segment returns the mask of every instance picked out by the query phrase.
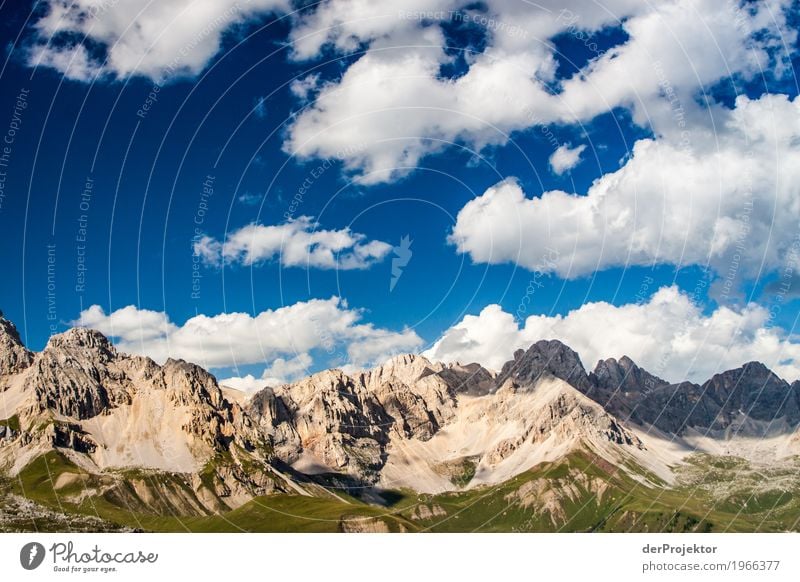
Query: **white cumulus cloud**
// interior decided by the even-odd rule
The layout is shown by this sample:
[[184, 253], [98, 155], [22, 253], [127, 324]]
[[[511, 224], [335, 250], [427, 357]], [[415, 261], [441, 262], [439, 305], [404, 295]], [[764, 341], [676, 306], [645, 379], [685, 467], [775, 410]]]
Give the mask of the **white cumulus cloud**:
[[576, 167], [581, 162], [581, 155], [586, 148], [586, 144], [582, 144], [572, 149], [567, 143], [558, 147], [554, 153], [549, 157], [549, 165], [555, 174], [560, 175]]
[[[410, 172], [424, 156], [436, 152], [456, 141], [476, 149], [507, 143], [513, 132], [549, 124], [580, 124], [620, 106], [631, 111], [635, 122], [659, 134], [681, 134], [674, 113], [680, 108], [685, 122], [709, 130], [714, 129], [696, 95], [727, 78], [752, 78], [764, 71], [785, 72], [798, 34], [786, 23], [792, 0], [774, 0], [743, 4], [728, 2], [722, 8], [717, 0], [676, 0], [654, 3], [613, 0], [600, 3], [549, 1], [533, 5], [515, 0], [489, 0], [478, 7], [475, 3], [440, 0], [414, 1], [398, 9], [388, 3], [359, 0], [334, 0], [323, 3], [298, 22], [291, 35], [296, 58], [315, 58], [325, 47], [344, 53], [365, 45], [369, 47], [339, 78], [316, 87], [316, 100], [298, 114], [288, 134], [284, 150], [300, 157], [339, 158], [359, 182], [367, 184], [390, 181]], [[558, 70], [552, 40], [560, 34], [573, 35], [592, 48], [592, 33], [612, 27], [624, 29], [628, 39], [582, 64], [580, 70]], [[441, 75], [442, 68], [454, 59], [447, 51], [443, 26], [457, 20], [484, 28], [488, 45], [481, 53], [466, 51], [467, 71], [455, 79]], [[348, 145], [365, 141], [369, 147], [348, 152]]]
[[124, 352], [145, 355], [163, 363], [168, 357], [180, 358], [211, 368], [228, 368], [251, 364], [264, 363], [267, 367], [264, 377], [290, 377], [306, 364], [305, 356], [297, 357], [317, 349], [332, 354], [339, 352], [348, 354], [350, 365], [365, 366], [398, 353], [414, 352], [423, 342], [413, 330], [391, 331], [362, 321], [362, 310], [349, 308], [346, 301], [336, 296], [326, 300], [315, 299], [261, 312], [254, 316], [247, 313], [222, 313], [214, 316], [198, 315], [179, 325], [171, 322], [165, 313], [140, 309], [130, 305], [107, 314], [100, 306], [94, 305], [83, 311], [73, 325], [91, 327], [114, 339], [117, 347]]
[[376, 240], [368, 241], [365, 235], [353, 232], [348, 228], [337, 230], [320, 230], [310, 217], [303, 216], [278, 225], [250, 224], [227, 234], [223, 242], [208, 236], [201, 237], [193, 245], [195, 254], [203, 258], [204, 262], [211, 265], [232, 264], [239, 263], [248, 266], [266, 261], [277, 260], [285, 267], [312, 267], [324, 269], [339, 269], [343, 270], [364, 269], [385, 258], [392, 248], [390, 244]]
[[248, 374], [242, 377], [232, 377], [221, 379], [219, 379], [219, 385], [238, 390], [250, 394], [254, 393], [266, 387], [269, 384], [262, 378], [258, 377], [258, 378], [251, 374]]
[[719, 130], [716, 135], [698, 135], [691, 148], [667, 138], [639, 140], [625, 166], [596, 180], [584, 195], [551, 190], [529, 198], [515, 179], [504, 180], [468, 203], [460, 210], [450, 239], [461, 252], [482, 263], [515, 263], [529, 269], [538, 269], [544, 255], [553, 257], [546, 270], [571, 279], [613, 266], [665, 264], [711, 266], [719, 275], [752, 276], [763, 267], [773, 271], [784, 264], [797, 242], [796, 225], [800, 219], [800, 98], [790, 100], [784, 95], [766, 95], [756, 101], [740, 96], [733, 111], [718, 111]]
[[673, 287], [663, 287], [646, 302], [616, 306], [603, 302], [590, 302], [564, 315], [534, 315], [520, 322], [496, 305], [487, 306], [477, 315], [470, 315], [448, 330], [425, 354], [429, 358], [446, 361], [477, 362], [498, 370], [518, 348], [526, 348], [540, 339], [558, 339], [579, 353], [586, 369], [591, 371], [598, 360], [627, 355], [645, 369], [669, 381], [676, 382], [687, 379], [700, 382], [719, 372], [741, 366], [745, 362], [759, 360], [789, 381], [800, 378], [800, 344], [792, 340], [783, 330], [770, 326], [770, 314], [766, 308], [751, 303], [739, 310], [722, 307], [707, 315], [688, 295]]
[[240, 377], [232, 377], [220, 380], [219, 384], [250, 393], [257, 391], [266, 386], [275, 386], [289, 382], [310, 374], [314, 359], [307, 353], [302, 353], [290, 358], [276, 358], [262, 373], [258, 378], [251, 374]]
[[[45, 65], [56, 69], [73, 79], [89, 81], [98, 76], [110, 75], [114, 77], [146, 76], [160, 83], [173, 77], [198, 74], [220, 50], [223, 34], [233, 26], [273, 12], [287, 12], [290, 8], [289, 0], [48, 0], [42, 2], [44, 14], [34, 25], [35, 35], [29, 58], [31, 66]], [[90, 55], [86, 48], [89, 43], [102, 49], [103, 54]]]

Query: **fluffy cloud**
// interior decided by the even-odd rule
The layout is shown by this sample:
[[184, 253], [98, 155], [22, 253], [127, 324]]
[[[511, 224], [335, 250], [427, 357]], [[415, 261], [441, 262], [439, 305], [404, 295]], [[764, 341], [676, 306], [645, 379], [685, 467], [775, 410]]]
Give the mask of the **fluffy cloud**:
[[564, 277], [577, 277], [612, 266], [668, 264], [680, 265], [709, 265], [722, 276], [735, 278], [756, 274], [761, 268], [778, 269], [797, 244], [796, 225], [800, 219], [800, 97], [792, 101], [781, 95], [767, 95], [755, 101], [739, 96], [734, 111], [718, 113], [719, 130], [716, 135], [698, 135], [691, 148], [666, 138], [638, 140], [629, 159], [621, 169], [597, 179], [584, 196], [551, 190], [535, 198], [528, 198], [514, 179], [501, 182], [465, 205], [458, 215], [451, 237], [459, 252], [468, 253], [475, 262], [492, 263], [513, 262], [530, 269], [539, 269], [544, 255], [553, 258], [546, 269]]
[[[675, 130], [672, 107], [677, 101], [695, 121], [702, 121], [702, 108], [695, 100], [697, 92], [729, 76], [751, 77], [768, 69], [781, 74], [795, 45], [796, 33], [786, 22], [792, 0], [766, 0], [756, 3], [727, 2], [722, 8], [716, 0], [672, 0], [655, 4], [630, 0], [608, 0], [602, 3], [544, 0], [534, 7], [518, 0], [488, 0], [482, 4], [464, 0], [409, 0], [402, 5], [366, 0], [326, 0], [293, 15], [289, 39], [295, 59], [316, 59], [330, 50], [345, 53], [367, 47], [366, 53], [345, 69], [340, 79], [325, 83], [313, 75], [294, 83], [292, 90], [304, 101], [312, 94], [318, 98], [298, 114], [288, 134], [285, 150], [303, 157], [339, 158], [364, 183], [387, 181], [408, 171], [425, 155], [456, 141], [478, 148], [507, 142], [512, 132], [543, 124], [583, 122], [619, 106], [631, 109], [638, 123], [653, 127], [657, 134]], [[159, 82], [200, 73], [220, 50], [224, 32], [269, 14], [291, 11], [290, 0], [125, 0], [46, 0], [29, 45], [29, 64], [53, 67], [71, 78], [89, 81], [101, 75], [119, 79], [140, 74]], [[442, 30], [459, 26], [482, 29], [487, 42], [480, 52], [466, 52], [467, 72], [454, 80], [440, 74], [454, 59]], [[575, 36], [598, 54], [579, 70], [555, 60], [553, 39], [565, 34]], [[593, 47], [592, 33], [611, 27], [623, 28], [628, 40], [604, 53]], [[369, 147], [353, 149], [355, 143], [367, 143]]]
[[139, 309], [132, 305], [126, 306], [107, 315], [99, 305], [93, 305], [87, 309], [82, 311], [78, 320], [74, 324], [98, 330], [105, 334], [129, 340], [135, 339], [142, 343], [160, 339], [174, 333], [178, 328], [169, 319], [165, 313], [151, 310]]
[[[781, 73], [797, 33], [785, 23], [791, 0], [772, 0], [743, 6], [731, 2], [722, 7], [715, 0], [675, 0], [656, 4], [618, 0], [602, 3], [546, 2], [538, 9], [517, 0], [488, 0], [479, 10], [474, 3], [441, 0], [417, 1], [396, 11], [386, 4], [354, 0], [328, 1], [298, 23], [292, 37], [297, 58], [312, 58], [325, 46], [344, 53], [367, 44], [370, 49], [345, 71], [339, 80], [316, 87], [316, 101], [297, 115], [285, 144], [286, 151], [301, 157], [339, 158], [361, 183], [389, 181], [410, 171], [422, 157], [457, 141], [478, 149], [508, 142], [510, 133], [543, 124], [584, 122], [620, 106], [631, 110], [637, 123], [653, 128], [656, 134], [681, 134], [673, 115], [678, 105], [686, 122], [711, 127], [695, 99], [697, 92], [731, 76], [750, 78], [768, 69]], [[545, 42], [566, 33], [588, 41], [592, 33], [605, 28], [622, 26], [628, 40], [591, 60], [579, 71], [559, 71], [551, 43]], [[440, 25], [458, 20], [484, 28], [488, 44], [483, 52], [467, 54], [468, 71], [456, 79], [442, 77], [442, 67], [453, 61]], [[364, 141], [370, 147], [348, 152], [348, 145]], [[353, 20], [354, 12], [364, 16]]]
[[[550, 59], [526, 54], [498, 54], [481, 56], [466, 75], [454, 81], [440, 79], [439, 72], [443, 64], [451, 59], [443, 49], [445, 41], [442, 31], [435, 27], [409, 29], [407, 37], [375, 41], [372, 50], [348, 68], [339, 82], [322, 85], [313, 103], [299, 114], [290, 128], [284, 150], [301, 158], [316, 157], [342, 159], [347, 170], [353, 173], [358, 182], [368, 184], [389, 181], [414, 169], [424, 155], [437, 151], [456, 141], [462, 140], [479, 149], [488, 145], [505, 143], [512, 130], [533, 125], [531, 104], [541, 105], [541, 115], [551, 119], [555, 117], [545, 88], [533, 78], [553, 78], [554, 66]], [[369, 146], [352, 150], [352, 143], [365, 143]], [[392, 50], [392, 43], [401, 44], [403, 50]]]
[[372, 0], [332, 0], [318, 3], [314, 11], [300, 19], [292, 30], [290, 39], [294, 57], [299, 60], [312, 58], [318, 55], [323, 47], [328, 46], [339, 52], [349, 52], [358, 49], [360, 45], [391, 36], [407, 34], [420, 26], [420, 18], [404, 18], [403, 14], [416, 14], [442, 11], [451, 9], [458, 3], [454, 0], [406, 0], [399, 6], [390, 2], [383, 2]]
[[302, 353], [290, 359], [280, 358], [275, 359], [269, 367], [265, 368], [261, 378], [265, 379], [268, 385], [275, 385], [296, 379], [308, 374], [313, 361], [310, 355], [306, 353]]
[[390, 357], [402, 353], [412, 352], [419, 348], [422, 342], [413, 330], [407, 329], [400, 333], [377, 329], [348, 344], [347, 351], [351, 367], [362, 368], [370, 364], [382, 363]]
[[366, 241], [366, 235], [351, 232], [348, 228], [337, 230], [320, 230], [310, 217], [303, 216], [280, 225], [269, 225], [251, 224], [229, 233], [223, 243], [207, 235], [194, 242], [194, 252], [210, 265], [235, 264], [251, 265], [277, 258], [284, 267], [311, 267], [342, 270], [363, 269], [384, 258], [391, 250], [392, 246], [382, 241]]
[[312, 357], [306, 352], [289, 359], [276, 358], [269, 367], [265, 368], [261, 376], [257, 378], [251, 374], [241, 377], [233, 377], [220, 380], [220, 384], [246, 392], [251, 393], [267, 386], [275, 386], [289, 382], [310, 374], [313, 363]]
[[558, 339], [576, 350], [587, 368], [592, 369], [598, 360], [627, 355], [644, 368], [669, 381], [693, 380], [702, 381], [721, 371], [737, 367], [748, 361], [759, 360], [790, 382], [800, 377], [800, 344], [791, 341], [782, 330], [770, 326], [770, 314], [765, 308], [751, 304], [738, 311], [723, 306], [707, 316], [690, 298], [675, 287], [664, 287], [654, 294], [649, 302], [616, 306], [603, 302], [588, 303], [562, 316], [530, 316], [520, 326], [513, 316], [496, 305], [487, 306], [478, 316], [467, 316], [444, 334], [425, 355], [431, 358], [447, 361], [476, 361], [498, 370], [516, 349], [524, 348], [541, 339]]
[[[378, 329], [364, 337], [351, 342], [346, 348], [349, 363], [343, 365], [339, 363], [335, 365], [348, 373], [357, 372], [371, 366], [381, 364], [391, 357], [403, 353], [417, 352], [422, 341], [411, 329], [399, 333]], [[312, 373], [313, 361], [309, 354], [303, 353], [289, 359], [281, 358], [275, 359], [270, 366], [266, 368], [258, 378], [251, 374], [241, 377], [232, 377], [220, 381], [221, 384], [247, 392], [254, 392], [266, 386], [275, 386], [296, 380]]]
[[219, 379], [219, 385], [238, 390], [250, 394], [257, 392], [268, 385], [266, 381], [262, 378], [257, 378], [251, 374], [241, 377], [232, 377]]
[[333, 354], [339, 350], [347, 352], [352, 366], [365, 366], [395, 354], [415, 351], [423, 342], [413, 330], [394, 332], [361, 321], [363, 313], [359, 310], [350, 308], [342, 298], [333, 297], [326, 300], [316, 299], [262, 312], [254, 316], [246, 313], [225, 313], [214, 316], [199, 315], [191, 318], [182, 325], [173, 324], [165, 313], [139, 309], [131, 305], [107, 314], [100, 306], [94, 305], [83, 311], [73, 324], [94, 328], [114, 339], [118, 348], [125, 352], [146, 355], [158, 361], [165, 361], [168, 357], [181, 358], [211, 368], [225, 368], [265, 362], [270, 363], [263, 378], [293, 376], [306, 361], [304, 356], [297, 360], [298, 355], [320, 350]]
[[46, 45], [37, 45], [30, 48], [29, 61], [31, 65], [53, 68], [61, 72], [69, 79], [88, 82], [95, 78], [100, 72], [96, 63], [92, 62], [88, 52], [83, 45], [70, 46], [53, 49]]
[[565, 144], [557, 148], [555, 152], [549, 157], [549, 164], [552, 170], [555, 174], [560, 175], [574, 168], [580, 163], [582, 152], [586, 149], [586, 145], [582, 144], [572, 149], [569, 145]]
[[582, 71], [563, 82], [559, 96], [564, 106], [578, 118], [585, 119], [617, 106], [629, 107], [639, 125], [654, 127], [656, 133], [680, 131], [674, 115], [678, 109], [695, 123], [702, 123], [710, 129], [704, 109], [706, 105], [695, 100], [699, 91], [705, 92], [720, 80], [735, 77], [751, 78], [771, 69], [782, 75], [788, 55], [785, 46], [796, 41], [797, 31], [787, 24], [787, 17], [794, 9], [792, 0], [765, 0], [757, 2], [732, 1], [721, 4], [715, 0], [676, 0], [660, 3], [625, 21], [621, 26], [628, 36], [627, 41], [592, 60]]
[[[169, 77], [198, 74], [219, 51], [223, 34], [233, 26], [272, 12], [290, 10], [289, 0], [147, 0], [46, 0], [43, 18], [35, 22], [36, 38], [30, 52], [30, 64], [53, 67], [71, 78], [86, 81], [105, 75], [123, 78], [135, 75], [147, 76], [160, 83]], [[92, 55], [86, 50], [92, 46]]]
[[541, 338], [536, 338], [531, 334], [527, 334], [525, 330], [520, 331], [512, 315], [503, 311], [499, 305], [493, 304], [484, 308], [478, 316], [467, 315], [457, 324], [446, 331], [442, 336], [424, 355], [432, 360], [467, 363], [478, 362], [490, 369], [499, 370], [516, 349], [526, 347]]

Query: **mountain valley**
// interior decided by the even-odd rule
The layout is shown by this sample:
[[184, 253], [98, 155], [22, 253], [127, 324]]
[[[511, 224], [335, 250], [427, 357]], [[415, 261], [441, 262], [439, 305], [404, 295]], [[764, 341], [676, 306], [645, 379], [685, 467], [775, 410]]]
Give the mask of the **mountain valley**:
[[0, 319], [0, 530], [9, 531], [522, 531], [780, 531], [800, 529], [800, 381], [790, 385], [757, 361], [717, 375], [702, 384], [665, 382], [625, 357], [601, 361], [587, 373], [577, 353], [557, 340], [543, 340], [515, 353], [497, 374], [476, 364], [442, 364], [417, 355], [399, 355], [369, 371], [326, 370], [289, 384], [264, 388], [250, 396], [222, 386], [203, 367], [173, 359], [160, 365], [148, 358], [121, 353], [101, 333], [80, 327], [52, 337], [41, 353], [28, 351], [11, 321]]

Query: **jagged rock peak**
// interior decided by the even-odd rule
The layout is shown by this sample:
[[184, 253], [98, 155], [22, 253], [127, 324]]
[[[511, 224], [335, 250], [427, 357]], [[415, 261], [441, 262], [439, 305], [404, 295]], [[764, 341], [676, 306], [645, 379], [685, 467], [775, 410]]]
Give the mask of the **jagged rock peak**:
[[705, 387], [723, 387], [727, 390], [751, 390], [762, 391], [766, 383], [788, 384], [762, 363], [757, 361], [750, 361], [737, 368], [718, 373], [713, 376], [702, 385]]
[[304, 385], [309, 385], [324, 384], [337, 385], [352, 379], [346, 372], [339, 368], [331, 368], [319, 371], [290, 383], [282, 385], [288, 390], [295, 386]]
[[30, 365], [33, 359], [33, 353], [26, 349], [22, 342], [18, 332], [16, 328], [12, 322], [6, 319], [0, 313], [0, 375], [11, 374], [26, 368]]
[[595, 388], [605, 391], [640, 392], [648, 392], [659, 387], [668, 385], [668, 382], [650, 373], [636, 364], [627, 356], [623, 356], [618, 360], [614, 358], [599, 361], [590, 375], [590, 379]]
[[97, 349], [114, 353], [115, 350], [108, 338], [100, 332], [93, 329], [82, 327], [75, 327], [63, 333], [52, 336], [48, 342], [46, 349], [59, 349], [82, 348]]
[[729, 374], [744, 374], [742, 373], [751, 374], [769, 374], [777, 376], [766, 365], [759, 361], [750, 361], [745, 363], [739, 368], [728, 370], [716, 375]]
[[583, 392], [588, 392], [590, 387], [588, 377], [578, 354], [568, 346], [557, 340], [540, 340], [532, 345], [527, 351], [517, 350], [514, 355], [515, 359], [505, 363], [497, 379], [497, 386], [501, 385], [509, 378], [520, 384], [533, 383], [543, 376], [553, 376], [566, 381]]
[[495, 374], [484, 368], [480, 364], [476, 363], [463, 364], [459, 363], [452, 363], [447, 365], [438, 373], [453, 389], [457, 393], [463, 393], [475, 396], [486, 395], [494, 392], [497, 388], [495, 384]]
[[216, 377], [200, 366], [196, 364], [180, 359], [168, 358], [161, 368], [165, 382], [173, 394], [176, 401], [182, 404], [193, 405], [199, 402], [209, 403], [216, 409], [224, 408], [225, 400], [217, 382]]
[[405, 369], [423, 369], [426, 367], [439, 369], [443, 366], [441, 364], [432, 362], [423, 355], [407, 353], [393, 356], [387, 360], [377, 368], [400, 370]]
[[441, 371], [444, 367], [439, 363], [433, 363], [424, 356], [413, 354], [403, 354], [392, 357], [381, 365], [365, 373], [370, 379], [369, 384], [380, 383], [391, 380], [398, 380], [407, 384], [414, 382], [424, 376], [433, 373]]
[[6, 319], [2, 316], [2, 312], [0, 312], [0, 338], [4, 338], [6, 337], [15, 344], [21, 346], [23, 345], [16, 327], [11, 321]]
[[170, 357], [163, 364], [162, 368], [176, 371], [180, 371], [189, 374], [200, 375], [204, 377], [208, 377], [212, 375], [204, 368], [191, 362], [181, 359], [175, 359]]
[[717, 374], [702, 385], [703, 392], [720, 404], [720, 412], [716, 420], [719, 425], [721, 420], [728, 423], [738, 414], [743, 413], [754, 419], [770, 422], [782, 417], [792, 426], [800, 423], [800, 395], [789, 384], [760, 362], [754, 361], [745, 363], [742, 367]]
[[421, 362], [427, 365], [431, 365], [431, 361], [423, 355], [411, 353], [404, 353], [395, 355], [386, 360], [383, 365], [384, 366], [392, 364], [397, 365], [413, 365], [414, 363]]

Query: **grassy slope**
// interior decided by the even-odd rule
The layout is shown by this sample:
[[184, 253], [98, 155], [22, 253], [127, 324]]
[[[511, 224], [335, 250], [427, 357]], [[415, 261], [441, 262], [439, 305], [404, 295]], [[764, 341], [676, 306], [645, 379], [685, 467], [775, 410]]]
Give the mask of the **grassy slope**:
[[[674, 508], [667, 503], [658, 503], [651, 507], [644, 502], [655, 495], [652, 489], [646, 488], [626, 476], [608, 471], [598, 463], [592, 462], [587, 455], [575, 454], [559, 462], [543, 464], [500, 485], [433, 497], [428, 502], [445, 510], [448, 517], [435, 517], [422, 522], [432, 531], [548, 532], [553, 531], [579, 532], [598, 531], [649, 531], [666, 529], [670, 531], [692, 529], [695, 520], [687, 512], [675, 514]], [[545, 491], [527, 497], [518, 495], [528, 483], [543, 482]], [[635, 521], [629, 525], [621, 521], [622, 515]]]
[[16, 432], [20, 432], [20, 423], [18, 415], [14, 415], [7, 419], [0, 420], [0, 426], [7, 426], [12, 430]]
[[[601, 463], [593, 463], [586, 454], [574, 454], [557, 463], [541, 465], [499, 486], [437, 496], [430, 500], [446, 511], [448, 517], [435, 517], [421, 523], [432, 531], [575, 531], [637, 532], [726, 531], [744, 532], [800, 530], [800, 482], [796, 480], [797, 468], [792, 461], [787, 462], [787, 467], [767, 473], [738, 466], [714, 472], [708, 467], [728, 460], [710, 457], [693, 458], [694, 475], [706, 480], [701, 484], [694, 478], [684, 479], [680, 487], [672, 488], [645, 486], [623, 473], [611, 471]], [[542, 503], [525, 506], [515, 495], [525, 483], [543, 479], [548, 481], [557, 500], [555, 513]], [[606, 483], [607, 487], [601, 493], [580, 483], [587, 480], [594, 483]], [[577, 496], [564, 494], [571, 484], [577, 491]], [[587, 477], [575, 480], [575, 475]], [[776, 473], [785, 478], [781, 482]]]
[[[791, 489], [791, 472], [777, 476], [749, 470], [738, 461], [707, 457], [694, 458], [680, 487], [672, 489], [646, 486], [585, 454], [574, 454], [557, 463], [541, 465], [498, 486], [425, 497], [409, 492], [392, 492], [390, 507], [373, 506], [343, 495], [344, 502], [330, 498], [279, 495], [258, 498], [233, 511], [207, 516], [181, 516], [162, 511], [156, 514], [133, 493], [126, 497], [98, 493], [109, 478], [86, 475], [55, 450], [29, 464], [11, 486], [14, 490], [47, 507], [70, 514], [99, 517], [110, 523], [150, 531], [234, 532], [241, 531], [310, 532], [340, 532], [342, 519], [381, 521], [391, 531], [452, 531], [536, 532], [549, 531], [778, 531], [798, 528], [800, 493]], [[186, 488], [184, 479], [174, 476], [150, 473], [144, 479], [157, 479], [162, 483]], [[78, 475], [56, 491], [54, 486], [62, 472]], [[86, 489], [99, 488], [96, 495], [78, 497]], [[420, 516], [421, 505], [428, 510]]]
[[[111, 523], [148, 531], [236, 532], [241, 531], [286, 532], [335, 532], [340, 530], [340, 522], [344, 519], [360, 521], [366, 518], [377, 518], [384, 522], [390, 531], [414, 530], [413, 524], [383, 508], [354, 501], [350, 503], [323, 498], [294, 495], [280, 495], [257, 498], [235, 510], [215, 515], [191, 516], [150, 512], [147, 504], [139, 501], [132, 492], [124, 498], [118, 494], [105, 493], [79, 498], [85, 490], [110, 485], [110, 478], [87, 475], [56, 450], [36, 459], [21, 472], [17, 480], [8, 480], [7, 485], [12, 490], [58, 512], [98, 517]], [[135, 477], [165, 482], [172, 478], [176, 487], [185, 487], [184, 483], [176, 478], [162, 473], [141, 475]], [[56, 489], [55, 485], [64, 473], [80, 475], [67, 485]]]

